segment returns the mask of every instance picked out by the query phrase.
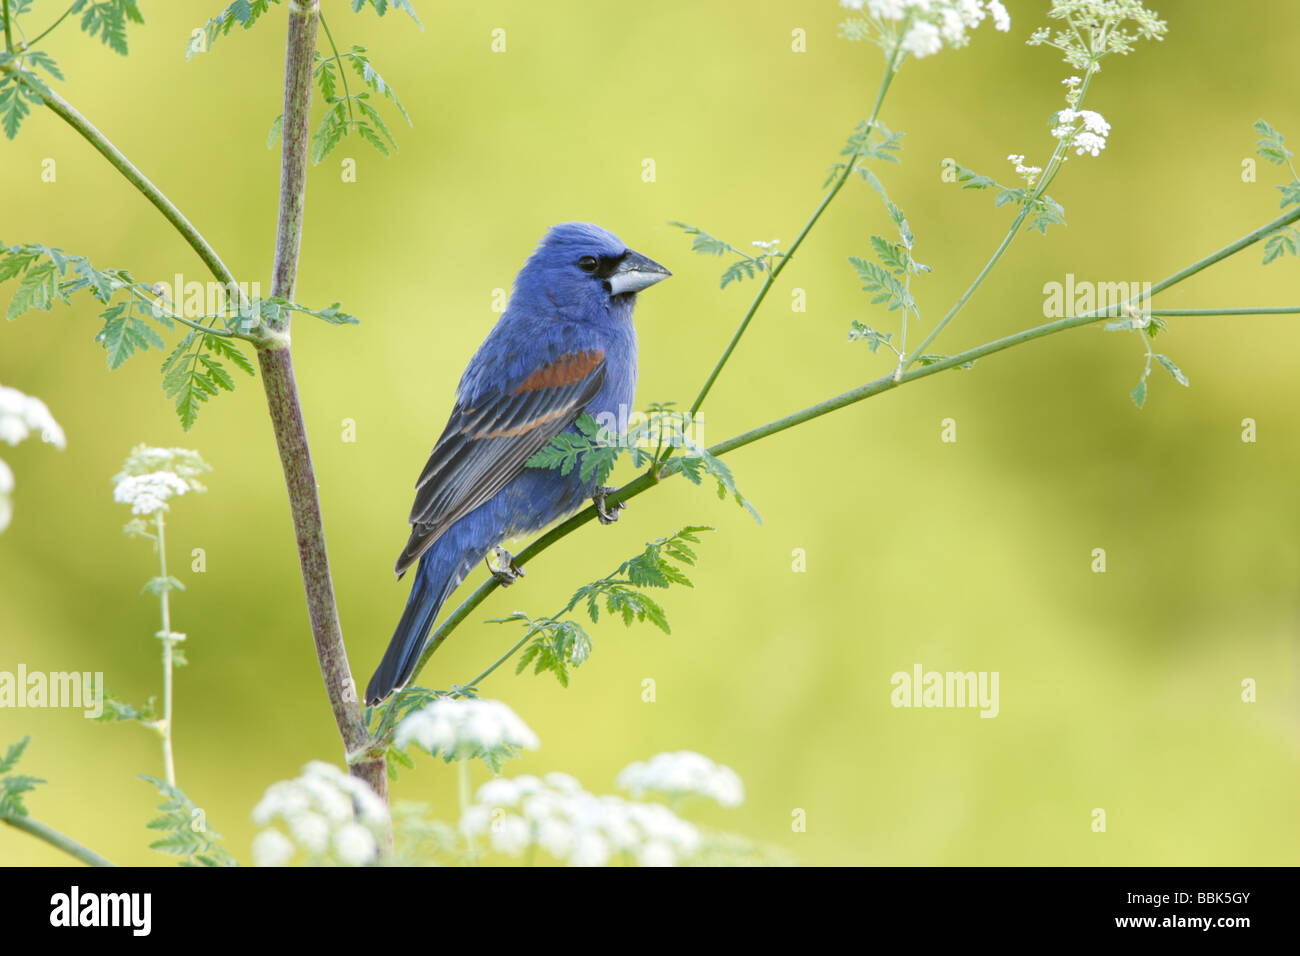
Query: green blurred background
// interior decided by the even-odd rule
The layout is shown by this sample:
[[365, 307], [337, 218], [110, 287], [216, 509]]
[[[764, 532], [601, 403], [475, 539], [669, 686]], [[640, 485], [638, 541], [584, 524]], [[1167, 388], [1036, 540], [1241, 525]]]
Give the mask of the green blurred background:
[[[519, 609], [544, 614], [657, 536], [689, 523], [710, 524], [694, 589], [666, 594], [673, 635], [601, 621], [594, 653], [565, 691], [551, 678], [496, 673], [482, 690], [511, 704], [544, 742], [508, 773], [566, 770], [603, 793], [623, 765], [663, 750], [696, 749], [738, 770], [748, 790], [742, 809], [695, 808], [691, 818], [777, 845], [812, 864], [1297, 864], [1297, 472], [1296, 317], [1175, 319], [1163, 346], [1192, 379], [1185, 391], [1157, 369], [1144, 411], [1128, 399], [1143, 362], [1138, 338], [1087, 329], [1051, 338], [871, 400], [740, 451], [728, 460], [765, 522], [680, 481], [638, 498], [615, 528], [586, 527], [530, 566], [527, 580], [492, 598], [433, 660], [422, 684], [466, 682], [517, 637], [483, 620]], [[668, 220], [687, 220], [737, 243], [796, 235], [847, 133], [869, 110], [880, 68], [878, 50], [838, 39], [835, 3], [660, 2], [634, 11], [576, 3], [418, 4], [427, 29], [326, 2], [338, 42], [364, 43], [415, 119], [389, 161], [352, 137], [310, 175], [298, 300], [320, 306], [339, 299], [363, 324], [339, 329], [298, 318], [294, 350], [351, 664], [363, 684], [387, 642], [408, 590], [392, 578], [414, 480], [445, 420], [459, 372], [496, 317], [489, 306], [552, 222], [595, 220], [676, 273], [640, 303], [641, 402], [692, 399], [756, 287], [717, 288], [720, 261], [694, 255]], [[109, 688], [135, 703], [160, 691], [155, 601], [138, 590], [155, 569], [148, 543], [125, 538], [109, 481], [134, 443], [196, 447], [214, 467], [207, 495], [177, 501], [168, 520], [172, 570], [189, 588], [173, 604], [192, 665], [177, 674], [177, 779], [245, 862], [254, 829], [248, 814], [266, 786], [315, 758], [342, 761], [308, 632], [285, 493], [259, 383], [246, 378], [184, 434], [160, 391], [155, 354], [108, 373], [91, 302], [81, 301], [0, 329], [0, 382], [44, 398], [69, 436], [64, 453], [31, 441], [2, 453], [17, 475], [14, 524], [0, 538], [0, 669], [104, 671]], [[1300, 140], [1293, 53], [1300, 5], [1163, 2], [1170, 37], [1106, 64], [1087, 102], [1114, 125], [1105, 154], [1071, 161], [1052, 191], [1067, 209], [1069, 229], [1024, 236], [936, 348], [947, 353], [1041, 321], [1045, 281], [1154, 281], [1276, 216], [1278, 171], [1261, 163], [1258, 183], [1241, 182], [1259, 116]], [[263, 144], [281, 100], [284, 9], [185, 64], [184, 41], [216, 3], [147, 3], [125, 60], [64, 24], [49, 47], [70, 77], [60, 89], [184, 209], [241, 279], [267, 281], [274, 239], [279, 154]], [[906, 64], [882, 117], [907, 134], [902, 165], [880, 170], [918, 235], [917, 257], [935, 268], [914, 286], [929, 325], [963, 289], [1003, 234], [1012, 213], [939, 179], [945, 156], [1010, 182], [1009, 152], [1043, 165], [1067, 69], [1054, 51], [1023, 46], [1048, 4], [1019, 0], [1009, 36], [981, 26], [969, 48]], [[783, 276], [710, 397], [705, 437], [713, 442], [883, 374], [887, 360], [845, 340], [851, 318], [893, 328], [867, 301], [845, 261], [890, 227], [874, 192], [851, 182]], [[209, 278], [157, 212], [59, 119], [39, 110], [0, 152], [0, 239], [54, 244], [148, 279]], [[135, 725], [99, 726], [71, 711], [0, 711], [0, 743], [34, 736], [22, 769], [50, 781], [28, 799], [32, 814], [124, 864], [167, 863], [146, 845], [155, 792], [135, 775], [161, 773], [156, 739]], [[1158, 299], [1169, 308], [1296, 304], [1294, 258], [1261, 268], [1256, 248]], [[1001, 715], [890, 707], [891, 673], [925, 669], [1000, 671]], [[427, 756], [392, 789], [455, 817], [454, 773]], [[0, 863], [64, 863], [45, 845], [0, 827]], [[39, 30], [63, 5], [42, 1], [27, 25]], [[191, 574], [186, 554], [206, 549], [207, 573]], [[357, 159], [359, 182], [341, 182], [342, 158]], [[955, 418], [959, 441], [940, 443], [940, 421]], [[1258, 443], [1241, 442], [1242, 418], [1257, 419]], [[1242, 679], [1258, 681], [1258, 703], [1240, 702]], [[57, 184], [39, 181], [43, 158], [57, 160]], [[507, 29], [507, 53], [489, 51], [495, 27]], [[807, 290], [807, 312], [791, 311], [791, 288]], [[1096, 547], [1107, 549], [1108, 573], [1089, 570]], [[642, 679], [657, 681], [657, 703], [641, 702]], [[806, 549], [807, 573], [792, 573], [792, 549]], [[806, 30], [807, 53], [791, 52], [792, 29]], [[1107, 833], [1090, 830], [1096, 807], [1107, 810]], [[791, 832], [793, 809], [806, 810], [807, 832]], [[642, 159], [656, 160], [656, 182], [642, 182]], [[356, 421], [356, 443], [342, 442], [342, 420]]]

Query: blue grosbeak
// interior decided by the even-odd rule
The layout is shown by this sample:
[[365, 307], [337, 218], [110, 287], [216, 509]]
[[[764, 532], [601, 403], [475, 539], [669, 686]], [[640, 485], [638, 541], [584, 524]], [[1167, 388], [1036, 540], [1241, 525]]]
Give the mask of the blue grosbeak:
[[[410, 537], [395, 565], [399, 577], [419, 561], [408, 602], [385, 654], [366, 690], [366, 701], [375, 705], [409, 682], [439, 609], [465, 576], [504, 539], [540, 529], [592, 499], [604, 524], [615, 519], [604, 507], [604, 489], [572, 472], [525, 467], [525, 462], [584, 413], [625, 422], [633, 400], [637, 369], [637, 343], [632, 317], [636, 293], [671, 275], [666, 269], [624, 245], [615, 235], [589, 223], [565, 223], [552, 228], [518, 274], [508, 308], [471, 360], [461, 380], [451, 417], [417, 482]], [[502, 569], [494, 573], [506, 583], [522, 571], [501, 551]]]

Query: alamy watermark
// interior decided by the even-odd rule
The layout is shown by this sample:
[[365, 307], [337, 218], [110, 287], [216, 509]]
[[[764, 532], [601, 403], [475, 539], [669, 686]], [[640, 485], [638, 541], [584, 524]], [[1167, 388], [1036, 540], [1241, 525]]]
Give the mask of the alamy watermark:
[[104, 681], [102, 672], [28, 672], [25, 664], [19, 664], [16, 672], [0, 670], [0, 708], [74, 708], [83, 710], [84, 716], [90, 719], [98, 719], [104, 712]]
[[891, 703], [894, 707], [955, 708], [980, 708], [980, 718], [995, 718], [999, 712], [999, 672], [953, 672], [923, 671], [922, 664], [916, 663], [911, 672], [897, 671], [891, 677]]

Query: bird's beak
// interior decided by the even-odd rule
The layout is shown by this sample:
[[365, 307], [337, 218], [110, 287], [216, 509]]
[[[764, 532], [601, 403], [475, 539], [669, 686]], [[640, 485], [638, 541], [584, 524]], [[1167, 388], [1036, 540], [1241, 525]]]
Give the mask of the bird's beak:
[[634, 251], [628, 251], [621, 260], [615, 270], [608, 278], [611, 294], [636, 293], [670, 276], [670, 272], [661, 265]]

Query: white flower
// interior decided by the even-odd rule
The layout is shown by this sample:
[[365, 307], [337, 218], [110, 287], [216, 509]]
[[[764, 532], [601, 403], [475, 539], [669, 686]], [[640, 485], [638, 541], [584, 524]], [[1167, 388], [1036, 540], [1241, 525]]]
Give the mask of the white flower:
[[989, 0], [987, 7], [993, 18], [995, 27], [998, 31], [1005, 32], [1009, 31], [1011, 23], [1009, 14], [1001, 0]]
[[525, 749], [536, 750], [541, 744], [535, 733], [503, 702], [491, 700], [467, 700], [439, 698], [403, 719], [396, 730], [395, 745], [401, 750], [414, 743], [431, 754], [464, 758], [480, 756], [485, 753]]
[[256, 865], [284, 865], [298, 849], [305, 851], [310, 862], [356, 866], [375, 862], [378, 857], [380, 839], [385, 838], [388, 824], [387, 807], [366, 783], [325, 762], [313, 761], [305, 766], [300, 777], [270, 785], [253, 811], [253, 821], [264, 828], [254, 840], [253, 851]]
[[1089, 154], [1095, 157], [1105, 148], [1111, 126], [1099, 113], [1089, 110], [1076, 110], [1069, 108], [1057, 112], [1055, 119], [1057, 124], [1052, 130], [1052, 135], [1074, 149], [1077, 155]]
[[572, 776], [554, 772], [542, 780], [532, 776], [490, 781], [477, 790], [476, 803], [465, 809], [459, 828], [467, 835], [487, 834], [493, 851], [518, 857], [531, 847], [538, 847], [554, 858], [574, 866], [604, 866], [619, 852], [646, 865], [673, 865], [692, 856], [702, 844], [698, 830], [662, 804], [640, 803], [613, 796], [596, 796], [585, 791]]
[[190, 489], [187, 483], [171, 472], [156, 472], [151, 474], [125, 477], [118, 481], [114, 489], [114, 499], [119, 502], [130, 505], [134, 515], [149, 515], [168, 510], [167, 501], [174, 497], [187, 493]]
[[888, 53], [892, 52], [897, 32], [896, 24], [908, 23], [908, 28], [898, 42], [902, 51], [918, 58], [937, 52], [945, 46], [959, 48], [969, 44], [969, 33], [991, 15], [995, 28], [1004, 32], [1010, 29], [1010, 16], [1001, 0], [841, 0], [841, 6], [860, 14], [842, 23], [841, 34], [851, 39], [875, 39], [883, 45]]
[[374, 834], [365, 827], [357, 823], [347, 823], [335, 832], [333, 837], [335, 851], [340, 861], [348, 866], [362, 866], [377, 859], [378, 848]]
[[646, 762], [633, 763], [619, 773], [615, 785], [627, 790], [636, 798], [646, 793], [654, 793], [675, 799], [693, 795], [707, 797], [725, 807], [739, 806], [744, 800], [743, 782], [731, 768], [717, 764], [703, 755], [689, 751], [659, 753]]
[[638, 864], [644, 867], [667, 867], [674, 866], [676, 862], [675, 854], [671, 847], [664, 843], [656, 841], [652, 841], [641, 848], [638, 854]]
[[578, 837], [576, 846], [569, 857], [569, 864], [573, 866], [594, 867], [604, 866], [609, 860], [611, 851], [608, 841], [598, 832], [586, 831]]
[[13, 446], [34, 432], [39, 434], [42, 441], [53, 444], [62, 451], [66, 445], [65, 435], [45, 404], [39, 399], [24, 394], [16, 389], [0, 386], [0, 438]]
[[277, 830], [268, 829], [260, 832], [253, 840], [252, 851], [255, 865], [261, 867], [277, 867], [285, 865], [292, 857], [295, 851], [294, 843]]
[[168, 510], [168, 500], [187, 493], [207, 491], [205, 486], [198, 480], [199, 476], [211, 470], [196, 451], [177, 448], [167, 449], [138, 445], [129, 454], [121, 471], [113, 477], [114, 500], [130, 505], [133, 514], [149, 516]]
[[1033, 186], [1042, 172], [1042, 167], [1024, 165], [1025, 156], [1018, 154], [1012, 154], [1007, 157], [1008, 161], [1014, 164], [1016, 173], [1022, 177], [1029, 186]]
[[[43, 402], [12, 388], [0, 386], [0, 439], [13, 446], [24, 440], [34, 431], [38, 432], [44, 442], [53, 444], [60, 450], [64, 449], [66, 443], [64, 433]], [[0, 533], [7, 528], [12, 518], [12, 502], [10, 496], [14, 487], [14, 473], [4, 461], [0, 459]]]
[[1078, 112], [1078, 116], [1083, 120], [1085, 128], [1089, 131], [1104, 137], [1109, 133], [1111, 128], [1109, 123], [1100, 114], [1090, 110], [1083, 110]]
[[290, 828], [291, 837], [297, 845], [305, 848], [314, 854], [323, 853], [328, 845], [330, 829], [328, 820], [320, 814], [308, 810], [291, 818], [287, 821]]
[[479, 788], [477, 795], [478, 802], [495, 807], [514, 807], [519, 801], [520, 793], [515, 783], [509, 779], [497, 778], [486, 783]]
[[926, 21], [921, 21], [913, 24], [904, 37], [901, 44], [904, 51], [917, 58], [921, 58], [939, 51], [943, 45], [943, 40], [939, 30], [935, 25]]
[[490, 827], [490, 841], [493, 851], [518, 857], [529, 844], [531, 828], [526, 820], [519, 816], [511, 814], [493, 821]]
[[1087, 132], [1082, 132], [1075, 137], [1073, 144], [1076, 148], [1076, 155], [1087, 153], [1095, 157], [1099, 155], [1100, 151], [1105, 148], [1106, 141], [1103, 137]]

